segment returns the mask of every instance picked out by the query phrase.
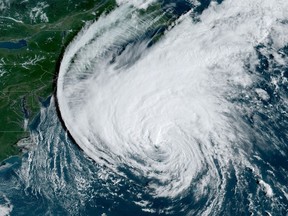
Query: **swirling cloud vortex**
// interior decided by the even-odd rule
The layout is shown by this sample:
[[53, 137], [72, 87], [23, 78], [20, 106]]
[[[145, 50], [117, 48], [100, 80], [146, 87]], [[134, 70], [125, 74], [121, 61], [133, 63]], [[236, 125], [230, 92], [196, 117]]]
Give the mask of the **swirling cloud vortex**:
[[[77, 143], [87, 155], [101, 165], [105, 165], [114, 172], [125, 175], [121, 168], [125, 167], [134, 175], [148, 180], [147, 186], [153, 195], [163, 197], [174, 197], [186, 191], [197, 178], [197, 194], [205, 194], [207, 186], [214, 188], [215, 193], [220, 190], [219, 183], [231, 165], [236, 166], [238, 160], [247, 160], [241, 146], [246, 140], [243, 124], [238, 118], [233, 106], [226, 98], [236, 87], [240, 89], [250, 85], [254, 79], [244, 71], [244, 62], [253, 59], [255, 44], [265, 42], [268, 36], [273, 37], [281, 45], [287, 39], [278, 38], [277, 31], [284, 31], [282, 26], [276, 21], [284, 16], [279, 7], [287, 8], [286, 1], [277, 1], [272, 4], [268, 1], [227, 1], [220, 5], [213, 4], [201, 16], [201, 22], [193, 23], [189, 14], [181, 18], [181, 22], [169, 31], [154, 45], [148, 48], [149, 41], [139, 39], [158, 19], [140, 16], [136, 10], [124, 4], [109, 14], [83, 29], [67, 49], [63, 58], [58, 79], [57, 96], [62, 117], [69, 131]], [[249, 3], [249, 8], [244, 6]]]

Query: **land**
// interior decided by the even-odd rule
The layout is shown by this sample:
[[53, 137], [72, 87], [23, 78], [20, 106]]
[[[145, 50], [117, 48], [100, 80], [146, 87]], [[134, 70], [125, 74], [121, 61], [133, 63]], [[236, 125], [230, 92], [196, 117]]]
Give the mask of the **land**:
[[19, 139], [29, 136], [29, 132], [27, 127], [39, 112], [42, 102], [53, 93], [53, 84], [57, 67], [57, 63], [65, 48], [87, 21], [95, 21], [102, 13], [107, 13], [116, 6], [115, 0], [91, 0], [83, 1], [69, 0], [59, 1], [53, 0], [42, 2], [30, 0], [31, 1], [13, 2], [6, 5], [0, 4], [0, 41], [18, 41], [23, 39], [27, 41], [27, 47], [19, 49], [0, 49], [0, 156], [0, 161], [10, 156], [19, 154], [19, 148], [15, 145]]

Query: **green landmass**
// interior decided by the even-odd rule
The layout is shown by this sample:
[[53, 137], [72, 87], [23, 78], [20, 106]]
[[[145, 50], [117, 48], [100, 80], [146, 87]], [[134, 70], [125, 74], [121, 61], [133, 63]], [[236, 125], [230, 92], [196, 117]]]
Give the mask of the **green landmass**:
[[24, 121], [25, 117], [31, 121], [39, 111], [40, 105], [40, 101], [45, 99], [53, 93], [53, 84], [57, 63], [66, 46], [83, 26], [86, 21], [97, 19], [103, 12], [108, 12], [116, 6], [115, 0], [86, 0], [82, 1], [74, 0], [50, 0], [43, 2], [29, 0], [31, 1], [13, 1], [0, 10], [0, 41], [17, 41], [23, 39], [27, 41], [28, 46], [23, 48], [14, 50], [4, 49], [0, 49], [0, 156], [0, 161], [12, 155], [19, 154], [19, 148], [15, 145], [19, 139], [29, 136], [29, 132], [25, 128]]

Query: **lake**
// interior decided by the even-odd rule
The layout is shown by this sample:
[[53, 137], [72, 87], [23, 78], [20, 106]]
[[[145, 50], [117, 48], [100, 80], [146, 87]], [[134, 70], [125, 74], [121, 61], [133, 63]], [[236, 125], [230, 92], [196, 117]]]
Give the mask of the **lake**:
[[19, 49], [27, 46], [27, 41], [25, 40], [20, 40], [17, 42], [0, 42], [0, 48], [11, 49]]

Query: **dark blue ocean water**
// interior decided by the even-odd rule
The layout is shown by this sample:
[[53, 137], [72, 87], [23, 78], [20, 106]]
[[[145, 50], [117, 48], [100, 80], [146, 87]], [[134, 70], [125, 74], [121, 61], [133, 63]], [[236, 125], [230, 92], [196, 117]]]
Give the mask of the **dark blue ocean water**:
[[[172, 199], [166, 198], [155, 198], [148, 192], [146, 180], [135, 176], [123, 167], [122, 169], [126, 170], [128, 178], [117, 175], [106, 168], [98, 165], [86, 156], [65, 130], [56, 107], [54, 95], [42, 104], [42, 109], [30, 125], [32, 149], [21, 157], [12, 157], [2, 162], [0, 169], [0, 207], [11, 208], [11, 215], [102, 215], [120, 216], [125, 215], [199, 215], [212, 202], [209, 196], [195, 197], [194, 191], [197, 186], [197, 178], [185, 194]], [[225, 185], [226, 192], [223, 196], [223, 205], [213, 209], [210, 215], [268, 215], [268, 211], [273, 215], [287, 215], [288, 203], [287, 191], [288, 173], [288, 115], [288, 109], [285, 102], [288, 95], [287, 81], [288, 73], [288, 65], [278, 65], [273, 56], [274, 51], [267, 45], [260, 44], [255, 47], [258, 57], [256, 65], [251, 65], [251, 61], [246, 62], [245, 69], [250, 73], [258, 76], [259, 80], [248, 89], [234, 97], [226, 99], [245, 108], [240, 111], [242, 119], [247, 123], [251, 132], [249, 148], [250, 162], [259, 169], [259, 174], [250, 168], [243, 165], [241, 170], [235, 168], [231, 165], [228, 176], [221, 172], [221, 168], [215, 163], [222, 180], [218, 185]], [[177, 17], [194, 7], [196, 13], [193, 17], [197, 23], [197, 14], [201, 14], [209, 5], [210, 1], [201, 1], [201, 5], [195, 6], [185, 1], [165, 1], [161, 7], [165, 8], [174, 3], [172, 14]], [[260, 183], [264, 179], [273, 189], [273, 197], [268, 197]], [[10, 49], [25, 47], [27, 42], [23, 41], [16, 44], [6, 43], [0, 47]], [[264, 100], [253, 91], [260, 88], [265, 90], [269, 96], [269, 100]], [[288, 58], [288, 45], [277, 50], [284, 58]], [[152, 37], [159, 31], [155, 30], [148, 33], [145, 37]], [[207, 188], [207, 194], [215, 193], [211, 188]], [[263, 135], [260, 140], [253, 132]], [[253, 96], [258, 100], [250, 100]]]

